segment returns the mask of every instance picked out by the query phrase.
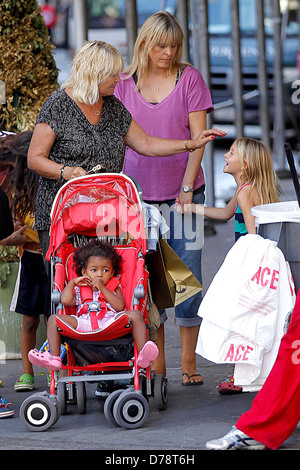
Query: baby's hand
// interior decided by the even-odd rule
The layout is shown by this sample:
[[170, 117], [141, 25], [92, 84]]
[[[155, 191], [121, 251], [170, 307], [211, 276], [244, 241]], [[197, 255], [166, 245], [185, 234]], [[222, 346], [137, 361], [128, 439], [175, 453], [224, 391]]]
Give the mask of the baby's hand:
[[95, 278], [92, 282], [91, 284], [92, 290], [97, 291], [102, 291], [102, 290], [105, 285], [102, 279], [98, 278]]
[[92, 284], [91, 278], [87, 276], [81, 276], [79, 277], [78, 277], [73, 280], [75, 285], [80, 286], [91, 286]]

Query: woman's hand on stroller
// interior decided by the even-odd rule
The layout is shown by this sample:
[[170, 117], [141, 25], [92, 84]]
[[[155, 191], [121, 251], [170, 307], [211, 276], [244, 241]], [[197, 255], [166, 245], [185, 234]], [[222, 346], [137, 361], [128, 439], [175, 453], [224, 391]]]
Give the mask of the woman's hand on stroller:
[[74, 178], [81, 177], [79, 176], [84, 176], [88, 174], [88, 172], [81, 167], [79, 167], [65, 166], [63, 173], [63, 176], [64, 180], [68, 181]]

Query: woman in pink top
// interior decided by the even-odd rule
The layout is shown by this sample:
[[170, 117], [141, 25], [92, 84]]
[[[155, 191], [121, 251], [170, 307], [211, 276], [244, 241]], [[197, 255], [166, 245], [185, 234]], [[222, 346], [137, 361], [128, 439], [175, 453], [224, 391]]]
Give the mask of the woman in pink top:
[[[210, 93], [199, 71], [190, 65], [181, 62], [183, 43], [183, 33], [176, 19], [167, 12], [163, 11], [150, 16], [143, 25], [136, 41], [133, 60], [115, 90], [115, 94], [130, 112], [135, 120], [148, 134], [166, 138], [189, 140], [202, 132], [206, 127], [206, 114], [213, 110]], [[179, 197], [179, 202], [183, 206], [192, 202], [204, 203], [204, 193], [205, 183], [201, 163], [204, 149], [190, 150], [187, 144], [185, 154], [174, 154], [167, 157], [147, 157], [139, 154], [129, 147], [126, 151], [124, 171], [139, 182], [142, 188], [144, 201], [169, 208], [169, 217], [167, 222], [170, 226], [169, 244], [201, 282], [201, 242], [203, 238], [197, 229], [196, 220], [192, 214], [178, 214], [174, 209], [175, 198]], [[197, 314], [201, 299], [201, 292], [175, 308], [175, 323], [179, 326], [182, 344], [182, 385], [197, 385], [203, 383], [203, 379], [196, 369], [195, 347], [198, 334], [200, 319]], [[159, 356], [153, 366], [157, 373], [165, 373], [164, 344], [164, 330], [163, 321], [167, 317], [161, 314], [162, 324], [158, 332]]]

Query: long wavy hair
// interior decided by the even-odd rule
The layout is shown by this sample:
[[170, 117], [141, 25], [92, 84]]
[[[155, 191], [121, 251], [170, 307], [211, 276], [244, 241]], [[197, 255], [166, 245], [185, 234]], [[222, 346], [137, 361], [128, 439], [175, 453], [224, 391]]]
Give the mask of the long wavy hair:
[[99, 94], [98, 85], [107, 79], [109, 75], [114, 75], [119, 74], [123, 71], [124, 63], [121, 53], [113, 46], [102, 41], [86, 41], [82, 47], [75, 56], [73, 60], [71, 72], [69, 79], [62, 84], [61, 89], [72, 87], [73, 97], [86, 104], [95, 104], [99, 98]]
[[7, 178], [8, 178], [8, 186], [5, 192], [8, 194], [11, 201], [11, 207], [13, 219], [17, 217], [23, 218], [28, 213], [34, 214], [35, 210], [35, 199], [38, 186], [38, 182], [39, 178], [37, 174], [30, 170], [27, 165], [27, 154], [32, 135], [32, 131], [26, 131], [15, 134], [12, 134], [0, 139], [0, 162], [7, 162], [9, 166]]
[[276, 174], [274, 169], [272, 156], [268, 148], [261, 142], [255, 139], [242, 137], [236, 140], [236, 143], [240, 159], [243, 166], [242, 181], [243, 183], [250, 182], [256, 189], [260, 198], [261, 204], [265, 204], [279, 202], [280, 190]]
[[173, 45], [177, 46], [177, 50], [173, 61], [169, 67], [168, 73], [171, 74], [174, 69], [189, 64], [181, 62], [183, 49], [184, 34], [177, 20], [168, 11], [161, 11], [149, 16], [142, 26], [135, 43], [133, 59], [131, 63], [126, 70], [127, 78], [131, 76], [135, 73], [137, 74], [137, 88], [139, 88], [140, 84], [147, 78], [149, 55], [150, 50], [155, 46], [160, 44]]

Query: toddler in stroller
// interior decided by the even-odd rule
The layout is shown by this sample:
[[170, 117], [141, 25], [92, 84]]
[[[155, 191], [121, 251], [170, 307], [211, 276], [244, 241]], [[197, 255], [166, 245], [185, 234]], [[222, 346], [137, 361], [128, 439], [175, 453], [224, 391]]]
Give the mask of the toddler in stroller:
[[[81, 246], [74, 254], [74, 266], [77, 276], [70, 281], [64, 289], [61, 296], [61, 301], [64, 306], [71, 307], [76, 306], [76, 315], [59, 315], [63, 320], [78, 331], [85, 332], [106, 327], [120, 315], [124, 313], [125, 302], [117, 273], [122, 259], [110, 243], [93, 240], [86, 245]], [[33, 365], [45, 367], [51, 370], [60, 370], [61, 364], [60, 349], [62, 338], [57, 328], [56, 315], [52, 315], [48, 321], [47, 332], [49, 351], [40, 352], [36, 349], [30, 350], [28, 356]], [[132, 334], [137, 346], [138, 351], [137, 366], [145, 369], [158, 356], [158, 349], [155, 343], [147, 340], [146, 324], [139, 310], [131, 310], [125, 312], [132, 323]], [[99, 312], [89, 310], [89, 302], [100, 302], [101, 308]]]
[[[59, 375], [52, 369], [49, 392], [36, 393], [26, 398], [20, 408], [20, 419], [32, 431], [44, 431], [53, 425], [61, 415], [66, 414], [69, 407], [76, 404], [80, 415], [86, 412], [87, 393], [96, 383], [98, 396], [105, 397], [104, 414], [109, 423], [129, 429], [135, 429], [142, 426], [149, 414], [149, 398], [159, 410], [167, 408], [167, 379], [161, 374], [154, 374], [149, 364], [157, 355], [157, 346], [148, 339], [155, 340], [154, 323], [149, 319], [150, 308], [152, 304], [148, 273], [145, 263], [147, 244], [141, 200], [136, 186], [128, 176], [119, 174], [103, 173], [76, 178], [66, 182], [58, 192], [51, 211], [50, 243], [46, 257], [51, 266], [52, 314], [49, 320], [48, 340], [40, 349], [29, 354], [32, 360], [47, 358], [38, 365], [60, 369]], [[98, 254], [105, 263], [101, 269], [109, 274], [106, 280], [94, 279], [87, 262], [98, 259]], [[88, 254], [86, 250], [101, 248], [104, 252], [95, 251]], [[50, 344], [49, 354], [45, 353], [46, 343]], [[83, 259], [76, 261], [74, 270], [74, 262], [82, 253]], [[61, 361], [59, 355], [62, 341]], [[95, 264], [91, 269], [98, 271]], [[75, 298], [73, 292], [75, 286]]]

